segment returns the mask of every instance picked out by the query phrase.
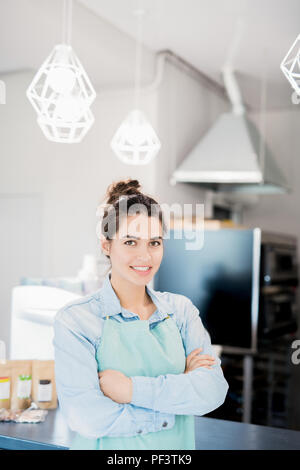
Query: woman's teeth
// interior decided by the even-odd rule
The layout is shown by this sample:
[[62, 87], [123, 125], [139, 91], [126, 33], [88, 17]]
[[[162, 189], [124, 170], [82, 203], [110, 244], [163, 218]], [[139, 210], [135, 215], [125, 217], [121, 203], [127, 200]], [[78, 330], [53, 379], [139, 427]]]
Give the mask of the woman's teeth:
[[151, 267], [136, 267], [132, 266], [133, 269], [139, 271], [147, 271], [151, 269]]

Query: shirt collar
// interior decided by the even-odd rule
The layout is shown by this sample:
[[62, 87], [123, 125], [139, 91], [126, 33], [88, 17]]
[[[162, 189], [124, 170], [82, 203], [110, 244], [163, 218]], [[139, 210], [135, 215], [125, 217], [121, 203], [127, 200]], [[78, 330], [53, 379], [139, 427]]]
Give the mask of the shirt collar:
[[[116, 315], [121, 313], [125, 316], [137, 316], [134, 314], [129, 314], [127, 310], [122, 307], [119, 299], [111, 284], [111, 273], [109, 272], [105, 277], [102, 286], [99, 291], [99, 299], [102, 303], [104, 308], [104, 316], [108, 315], [111, 316]], [[164, 319], [168, 315], [174, 314], [174, 311], [169, 303], [162, 298], [161, 292], [155, 290], [146, 285], [146, 289], [154, 304], [156, 305], [160, 319]]]

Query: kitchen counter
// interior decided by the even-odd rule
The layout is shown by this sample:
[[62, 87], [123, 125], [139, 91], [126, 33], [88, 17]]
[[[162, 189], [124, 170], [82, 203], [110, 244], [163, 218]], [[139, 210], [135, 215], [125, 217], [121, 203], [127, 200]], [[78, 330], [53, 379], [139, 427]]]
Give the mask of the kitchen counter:
[[[195, 422], [196, 440], [196, 450], [300, 450], [300, 431], [289, 430], [285, 429], [223, 420], [196, 416]], [[67, 450], [71, 443], [75, 434], [68, 427], [59, 409], [55, 410], [49, 410], [45, 422], [36, 424], [16, 423], [0, 423], [0, 449], [31, 450]]]

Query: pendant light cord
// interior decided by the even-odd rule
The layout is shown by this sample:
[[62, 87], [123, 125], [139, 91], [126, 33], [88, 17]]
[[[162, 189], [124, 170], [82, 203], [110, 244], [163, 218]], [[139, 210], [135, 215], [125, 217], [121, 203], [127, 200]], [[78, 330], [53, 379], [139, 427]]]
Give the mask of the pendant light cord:
[[263, 137], [266, 137], [266, 56], [267, 58], [266, 50], [264, 50], [265, 61], [262, 70], [261, 88], [260, 93], [260, 131], [259, 154], [259, 163], [263, 174], [264, 174], [265, 164], [265, 158], [266, 148]]
[[62, 43], [64, 44], [71, 45], [72, 33], [72, 12], [73, 0], [63, 0], [63, 5], [62, 26]]
[[139, 109], [139, 102], [140, 94], [141, 80], [142, 58], [142, 18], [144, 14], [144, 10], [142, 8], [138, 8], [133, 12], [136, 17], [137, 30], [136, 33], [136, 39], [135, 62], [135, 67], [134, 90], [134, 109]]

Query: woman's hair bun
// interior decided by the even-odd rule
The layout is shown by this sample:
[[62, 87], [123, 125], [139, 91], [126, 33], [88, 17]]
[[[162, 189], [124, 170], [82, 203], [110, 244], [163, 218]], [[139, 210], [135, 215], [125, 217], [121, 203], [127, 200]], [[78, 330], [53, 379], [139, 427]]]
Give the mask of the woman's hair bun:
[[107, 192], [107, 203], [109, 204], [113, 204], [123, 195], [128, 195], [139, 194], [140, 192], [139, 190], [141, 186], [138, 180], [129, 178], [129, 179], [116, 182], [113, 183], [108, 187]]

